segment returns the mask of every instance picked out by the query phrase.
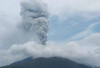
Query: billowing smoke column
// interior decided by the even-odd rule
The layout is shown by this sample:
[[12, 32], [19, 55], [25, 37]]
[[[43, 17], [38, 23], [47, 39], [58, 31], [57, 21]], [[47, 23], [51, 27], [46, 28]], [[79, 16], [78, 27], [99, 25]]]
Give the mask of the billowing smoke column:
[[49, 25], [48, 21], [49, 23], [48, 18], [49, 14], [48, 13], [46, 4], [45, 4], [38, 0], [25, 0], [27, 1], [22, 1], [21, 3], [22, 9], [21, 10], [22, 22], [22, 26], [25, 31], [32, 34], [36, 36], [38, 40], [37, 42], [43, 45], [46, 45], [47, 37], [47, 33], [49, 28], [48, 24]]

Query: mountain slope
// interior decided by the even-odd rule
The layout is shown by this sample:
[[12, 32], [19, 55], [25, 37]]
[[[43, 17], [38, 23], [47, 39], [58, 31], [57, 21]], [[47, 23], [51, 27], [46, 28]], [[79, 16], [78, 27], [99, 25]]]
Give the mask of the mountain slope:
[[35, 58], [37, 59], [28, 58], [21, 61], [19, 61], [7, 66], [1, 67], [0, 68], [92, 68], [84, 65], [82, 65], [77, 63], [70, 60], [63, 58], [53, 57], [51, 58]]

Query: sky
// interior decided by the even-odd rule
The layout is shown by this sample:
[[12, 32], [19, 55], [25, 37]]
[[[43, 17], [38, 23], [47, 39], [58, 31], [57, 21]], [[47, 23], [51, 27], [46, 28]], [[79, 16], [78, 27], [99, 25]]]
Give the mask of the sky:
[[[100, 54], [100, 18], [100, 0], [39, 0], [39, 2], [43, 2], [42, 1], [48, 6], [49, 18], [49, 26], [48, 39], [47, 46], [44, 48], [43, 46], [39, 45], [36, 43], [24, 40], [25, 39], [27, 39], [27, 37], [20, 32], [18, 27], [15, 25], [19, 25], [21, 22], [21, 18], [20, 14], [21, 8], [20, 4], [21, 0], [0, 0], [0, 57], [2, 60], [0, 59], [0, 66], [6, 65], [13, 62], [17, 60], [19, 60], [28, 56], [32, 56], [35, 55], [35, 57], [42, 57], [40, 56], [46, 57], [55, 56], [66, 57], [72, 60], [74, 60], [81, 63], [89, 64], [100, 65], [100, 60], [99, 62]], [[18, 41], [24, 41], [24, 44]], [[13, 56], [15, 53], [16, 57]], [[39, 51], [35, 51], [38, 49], [39, 49]], [[59, 52], [61, 52], [60, 54], [59, 56]], [[35, 46], [36, 44], [38, 46]], [[42, 49], [43, 47], [44, 49], [44, 50]], [[7, 50], [4, 49], [6, 48]], [[34, 50], [31, 49], [33, 48]], [[34, 46], [32, 46], [33, 44]], [[48, 55], [45, 55], [46, 54]]]
[[[48, 34], [49, 40], [58, 41], [62, 41], [66, 40], [79, 33], [83, 31], [88, 29], [89, 25], [90, 25], [94, 24], [98, 22], [99, 24], [99, 13], [100, 9], [99, 5], [100, 1], [98, 0], [90, 0], [92, 1], [88, 0], [81, 1], [79, 0], [59, 0], [56, 4], [57, 0], [43, 0], [44, 2], [48, 4], [48, 9], [50, 13], [50, 30]], [[5, 22], [6, 24], [6, 20], [3, 19], [8, 19], [7, 21], [9, 22], [17, 20], [18, 21], [20, 21], [20, 1], [22, 0], [11, 0], [13, 1], [6, 0], [6, 3], [5, 0], [4, 0], [2, 1], [1, 2], [0, 10], [1, 8], [0, 13], [1, 13], [0, 16], [1, 16], [0, 18], [3, 22], [3, 23]], [[99, 32], [99, 25], [95, 25], [94, 27], [94, 31]], [[4, 8], [2, 7], [3, 5], [4, 7]], [[56, 27], [54, 26], [57, 25]], [[15, 23], [14, 21], [13, 23]], [[7, 18], [4, 18], [5, 17]], [[57, 31], [58, 30], [60, 31]]]

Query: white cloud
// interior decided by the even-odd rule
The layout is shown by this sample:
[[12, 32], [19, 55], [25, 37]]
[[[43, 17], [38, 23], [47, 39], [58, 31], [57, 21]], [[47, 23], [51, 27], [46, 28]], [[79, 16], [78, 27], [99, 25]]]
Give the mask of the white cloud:
[[71, 37], [73, 38], [69, 39], [70, 41], [75, 40], [79, 40], [85, 38], [83, 37], [88, 37], [90, 35], [94, 33], [97, 34], [95, 33], [99, 34], [100, 33], [95, 31], [99, 29], [94, 29], [99, 26], [97, 25], [100, 25], [100, 23], [98, 22], [95, 23], [93, 23], [87, 27], [84, 31], [82, 31], [77, 34]]
[[[15, 1], [17, 0], [4, 0], [0, 1], [0, 50], [2, 46], [4, 47], [8, 46], [6, 44], [6, 46], [1, 43], [7, 44], [4, 42], [8, 40], [9, 42], [10, 40], [11, 39], [7, 39], [13, 35], [11, 34], [15, 34], [16, 36], [17, 31], [16, 33], [17, 29], [16, 28], [19, 23], [20, 19], [20, 14], [19, 16], [20, 8], [20, 3], [19, 5], [20, 1], [20, 0]], [[14, 38], [13, 39], [14, 41]]]
[[100, 33], [95, 33], [91, 34], [87, 37], [83, 37], [85, 38], [78, 42], [86, 46], [96, 46], [94, 47], [99, 46], [100, 46]]
[[99, 66], [100, 64], [99, 57], [100, 59], [100, 45], [99, 47], [100, 41], [99, 43], [100, 39], [100, 33], [96, 34], [95, 33], [87, 37], [86, 38], [79, 41], [71, 41], [67, 43], [58, 43], [48, 42], [46, 46], [40, 45], [32, 41], [31, 43], [31, 41], [23, 44], [16, 44], [11, 46], [8, 50], [0, 52], [1, 55], [0, 56], [2, 59], [0, 61], [4, 62], [6, 64], [1, 64], [3, 65], [11, 63], [17, 61], [15, 60], [20, 60], [29, 56], [33, 56], [34, 58], [43, 57], [63, 57], [69, 59], [70, 59], [79, 63], [89, 64], [91, 65], [95, 65]]
[[49, 10], [53, 13], [61, 13], [65, 11], [65, 13], [74, 12], [75, 12], [75, 13], [80, 11], [85, 12], [96, 12], [94, 11], [99, 12], [100, 10], [100, 6], [99, 8], [100, 4], [100, 1], [98, 0], [58, 0], [60, 1], [56, 0], [42, 0], [47, 3], [49, 7]]

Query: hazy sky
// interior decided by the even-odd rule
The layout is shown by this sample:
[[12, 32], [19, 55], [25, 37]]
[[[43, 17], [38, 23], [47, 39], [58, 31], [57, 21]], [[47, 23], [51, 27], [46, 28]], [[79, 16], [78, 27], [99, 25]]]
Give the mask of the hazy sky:
[[[46, 47], [45, 48], [42, 46], [34, 43], [33, 41], [31, 44], [29, 40], [29, 43], [25, 42], [26, 41], [22, 39], [26, 39], [28, 37], [24, 37], [24, 35], [19, 32], [18, 31], [19, 28], [15, 25], [17, 25], [21, 23], [21, 18], [20, 14], [21, 8], [20, 4], [21, 0], [0, 0], [0, 58], [3, 58], [1, 59], [0, 60], [0, 66], [5, 65], [14, 61], [19, 60], [28, 56], [32, 56], [34, 55], [37, 57], [41, 57], [41, 56], [45, 57], [52, 56], [57, 56], [71, 58], [69, 59], [77, 58], [77, 60], [75, 59], [73, 60], [83, 63], [93, 64], [96, 65], [100, 65], [100, 60], [99, 62], [100, 54], [100, 14], [100, 0], [43, 0], [48, 7], [49, 14], [50, 16], [49, 21], [50, 19], [50, 27], [48, 35], [48, 43]], [[22, 44], [18, 43], [19, 41], [23, 41], [22, 40], [26, 43]], [[3, 48], [8, 48], [8, 50], [4, 50]], [[40, 0], [39, 0], [40, 2], [42, 1]], [[38, 46], [35, 46], [36, 44]], [[43, 47], [44, 49], [44, 50], [42, 49]], [[18, 39], [20, 40], [15, 40]], [[61, 52], [60, 54], [58, 53]], [[89, 57], [92, 56], [91, 58]], [[78, 60], [81, 59], [83, 60]], [[34, 46], [32, 46], [33, 44]], [[38, 52], [37, 50], [38, 48]], [[15, 56], [16, 54], [16, 58]], [[59, 43], [61, 44], [58, 44]], [[17, 45], [14, 45], [15, 44]], [[71, 53], [73, 54], [70, 54]]]

